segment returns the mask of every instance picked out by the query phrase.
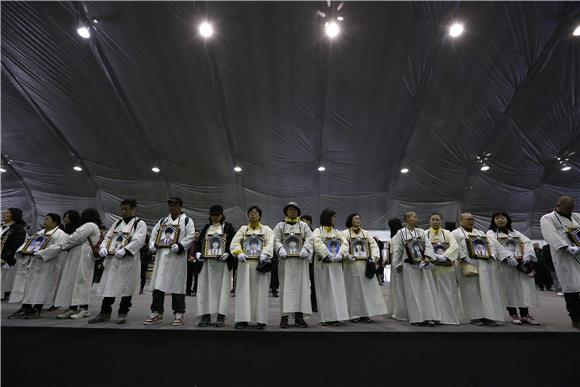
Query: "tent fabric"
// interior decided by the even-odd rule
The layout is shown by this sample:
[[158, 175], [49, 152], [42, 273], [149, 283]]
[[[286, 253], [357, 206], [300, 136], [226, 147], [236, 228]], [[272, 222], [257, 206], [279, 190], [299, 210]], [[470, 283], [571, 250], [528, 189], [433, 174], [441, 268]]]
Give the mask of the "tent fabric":
[[[108, 225], [118, 217], [118, 203], [127, 196], [139, 200], [138, 214], [151, 225], [165, 214], [168, 195], [183, 197], [186, 211], [198, 223], [205, 223], [210, 205], [222, 204], [230, 222], [244, 224], [246, 209], [255, 203], [264, 209], [264, 223], [273, 224], [283, 217], [282, 206], [292, 199], [316, 219], [325, 206], [337, 210], [339, 227], [350, 212], [360, 212], [367, 229], [386, 229], [387, 219], [415, 209], [424, 226], [431, 211], [443, 212], [446, 221], [455, 221], [459, 212], [470, 211], [477, 216], [477, 227], [487, 228], [491, 212], [501, 209], [512, 214], [516, 228], [533, 238], [540, 238], [539, 217], [552, 209], [558, 196], [568, 194], [580, 201], [580, 39], [571, 35], [580, 18], [580, 4], [572, 2], [419, 2], [349, 2], [345, 3], [309, 2], [2, 2], [2, 153], [10, 163], [2, 177], [2, 207], [23, 207], [28, 222], [37, 226], [44, 213], [91, 207], [99, 209]], [[321, 12], [331, 17], [343, 16], [340, 35], [333, 41], [324, 36]], [[195, 25], [205, 18], [215, 23], [216, 35], [206, 42], [198, 36]], [[91, 39], [82, 39], [75, 33], [79, 20], [94, 20]], [[463, 20], [466, 32], [456, 40], [447, 36], [447, 27], [453, 20]], [[481, 172], [475, 158], [489, 152], [490, 171]], [[561, 172], [556, 156], [569, 157], [570, 171]], [[71, 169], [78, 162], [85, 168], [81, 173]], [[162, 170], [158, 175], [150, 171], [155, 164]], [[235, 164], [244, 168], [240, 174], [233, 172]]]

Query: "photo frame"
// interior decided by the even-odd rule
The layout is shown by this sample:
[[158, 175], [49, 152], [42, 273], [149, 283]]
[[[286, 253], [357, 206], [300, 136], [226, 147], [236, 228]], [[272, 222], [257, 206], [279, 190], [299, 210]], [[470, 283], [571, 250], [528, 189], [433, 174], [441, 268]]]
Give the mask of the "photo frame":
[[486, 236], [470, 235], [466, 240], [468, 252], [470, 258], [479, 259], [493, 259], [489, 245], [489, 241], [488, 241]]
[[177, 243], [179, 239], [180, 229], [179, 225], [167, 224], [162, 224], [159, 228], [156, 238], [155, 246], [159, 248], [168, 248], [172, 245]]
[[412, 238], [403, 243], [406, 251], [407, 258], [404, 262], [411, 264], [417, 264], [421, 262], [424, 256], [425, 248], [425, 241], [421, 238]]
[[574, 246], [580, 247], [580, 228], [574, 228], [567, 227], [565, 230], [566, 234], [571, 242], [572, 242]]
[[354, 257], [358, 259], [368, 259], [370, 254], [369, 253], [369, 247], [368, 242], [366, 238], [356, 237], [358, 238], [350, 238], [349, 243], [349, 254]]
[[325, 237], [324, 239], [324, 243], [327, 248], [329, 252], [335, 255], [338, 255], [341, 245], [341, 241], [335, 237]]
[[210, 258], [220, 258], [225, 253], [226, 241], [226, 234], [208, 234], [205, 239], [204, 248], [204, 252], [203, 256]]
[[[432, 242], [433, 249], [435, 254], [442, 255], [443, 255], [450, 245], [448, 242], [442, 241], [438, 241], [440, 242]], [[448, 259], [444, 262], [440, 262], [438, 261], [432, 262], [436, 265], [441, 266], [453, 266], [453, 262]]]
[[29, 238], [20, 253], [23, 255], [32, 255], [36, 252], [42, 250], [46, 247], [50, 240], [52, 235], [45, 235], [35, 234]]
[[508, 237], [499, 237], [498, 239], [499, 243], [503, 245], [512, 255], [517, 261], [523, 260], [524, 250], [524, 246], [523, 242], [521, 242], [519, 238], [515, 238], [510, 236]]
[[301, 234], [289, 233], [291, 234], [284, 234], [282, 244], [287, 253], [287, 257], [299, 257], [302, 249], [303, 243], [303, 238]]
[[116, 251], [126, 246], [130, 241], [130, 233], [115, 232], [111, 237], [107, 245], [107, 255], [115, 255]]
[[243, 239], [242, 244], [245, 255], [249, 258], [260, 258], [264, 245], [265, 241], [264, 236], [260, 234], [251, 234], [253, 235], [248, 235]]

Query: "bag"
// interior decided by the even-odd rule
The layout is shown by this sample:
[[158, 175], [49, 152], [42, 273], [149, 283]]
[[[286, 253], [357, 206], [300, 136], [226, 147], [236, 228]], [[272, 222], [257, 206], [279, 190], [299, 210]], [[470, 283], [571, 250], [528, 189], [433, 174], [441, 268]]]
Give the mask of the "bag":
[[474, 265], [472, 265], [466, 262], [461, 262], [461, 267], [462, 275], [466, 277], [476, 277], [479, 275], [478, 271], [478, 267]]
[[93, 256], [97, 260], [101, 258], [100, 256], [98, 247], [95, 245], [93, 245], [90, 239], [90, 237], [87, 237], [87, 239], [89, 243]]
[[262, 273], [267, 273], [272, 271], [272, 264], [271, 260], [267, 260], [265, 261], [259, 261], [256, 267], [256, 270]]
[[368, 279], [372, 279], [376, 275], [377, 271], [375, 264], [373, 263], [371, 259], [368, 259], [366, 264], [365, 275]]

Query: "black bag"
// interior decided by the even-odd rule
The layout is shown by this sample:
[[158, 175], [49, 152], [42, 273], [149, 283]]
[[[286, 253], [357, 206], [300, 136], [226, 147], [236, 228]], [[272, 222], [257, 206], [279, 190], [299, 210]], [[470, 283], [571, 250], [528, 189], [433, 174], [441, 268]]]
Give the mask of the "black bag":
[[375, 264], [373, 263], [371, 259], [368, 259], [367, 262], [365, 272], [365, 276], [369, 279], [371, 279], [376, 275], [377, 271]]
[[256, 270], [262, 273], [267, 273], [272, 271], [272, 264], [271, 260], [267, 260], [265, 261], [259, 261], [256, 267]]

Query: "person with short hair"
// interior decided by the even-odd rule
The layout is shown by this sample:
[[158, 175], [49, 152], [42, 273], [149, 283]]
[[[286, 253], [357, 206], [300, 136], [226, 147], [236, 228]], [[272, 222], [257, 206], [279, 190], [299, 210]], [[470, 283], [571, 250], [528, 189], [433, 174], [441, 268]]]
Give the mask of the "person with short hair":
[[[580, 245], [579, 247], [580, 214], [575, 212], [575, 199], [569, 196], [563, 196], [558, 199], [555, 210], [541, 217], [541, 231], [544, 238], [549, 245], [552, 259], [562, 291], [564, 295], [566, 306], [574, 328], [580, 329]], [[579, 243], [573, 243], [574, 234], [576, 239]]]
[[[173, 326], [183, 326], [184, 322], [187, 266], [187, 251], [195, 241], [195, 226], [193, 220], [183, 212], [183, 200], [178, 197], [170, 197], [167, 201], [169, 215], [159, 220], [153, 228], [149, 245], [150, 252], [155, 253], [155, 263], [150, 285], [152, 292], [151, 314], [144, 322], [145, 326], [160, 323], [163, 319], [165, 293], [172, 293], [172, 307], [174, 314]], [[179, 234], [174, 243], [169, 246], [163, 244], [158, 245], [156, 241], [162, 239], [161, 231], [163, 226], [175, 230], [179, 225]]]
[[20, 309], [7, 318], [12, 318], [35, 319], [40, 317], [41, 311], [45, 304], [51, 305], [57, 274], [56, 270], [57, 258], [60, 253], [60, 249], [46, 249], [53, 245], [57, 245], [68, 235], [58, 227], [62, 218], [57, 214], [49, 213], [45, 216], [43, 223], [43, 228], [31, 237], [40, 239], [42, 244], [48, 236], [49, 239], [47, 243], [42, 249], [35, 250], [33, 254], [24, 256], [20, 255], [26, 243], [19, 248], [17, 254], [23, 262], [22, 266], [26, 268], [23, 274], [16, 277], [13, 292], [15, 296], [17, 292], [22, 294], [22, 305]]
[[348, 216], [345, 224], [347, 228], [342, 232], [342, 236], [346, 239], [349, 245], [353, 245], [353, 254], [348, 254], [343, 264], [344, 281], [347, 298], [348, 312], [350, 321], [354, 323], [368, 323], [372, 322], [371, 317], [379, 315], [383, 315], [387, 314], [387, 310], [380, 286], [373, 274], [372, 278], [368, 278], [365, 274], [367, 266], [367, 261], [376, 266], [380, 258], [380, 251], [375, 240], [367, 231], [362, 228], [362, 220], [360, 214], [354, 213]]
[[[269, 304], [268, 290], [271, 276], [270, 272], [261, 272], [257, 270], [259, 264], [267, 264], [273, 258], [274, 236], [272, 228], [261, 224], [262, 209], [255, 205], [249, 208], [247, 212], [249, 224], [241, 226], [235, 235], [230, 246], [232, 254], [239, 260], [236, 287], [235, 322], [234, 328], [241, 329], [248, 327], [249, 323], [255, 321], [261, 330], [265, 329], [268, 320]], [[263, 245], [258, 244], [256, 239], [251, 239], [253, 246], [245, 245], [246, 238], [251, 236], [260, 237]]]
[[315, 254], [314, 261], [314, 274], [316, 285], [316, 294], [318, 305], [320, 324], [323, 326], [343, 326], [345, 321], [349, 318], [342, 261], [344, 256], [348, 255], [348, 243], [339, 231], [335, 229], [336, 219], [336, 212], [330, 209], [324, 209], [320, 216], [320, 227], [314, 230], [313, 234], [314, 250]]
[[114, 223], [106, 234], [104, 239], [100, 245], [99, 255], [104, 259], [104, 270], [97, 291], [97, 296], [103, 297], [99, 314], [89, 321], [90, 324], [100, 323], [110, 321], [112, 309], [116, 296], [121, 298], [119, 306], [117, 324], [126, 324], [127, 316], [130, 309], [133, 295], [137, 292], [140, 278], [140, 250], [145, 243], [147, 228], [146, 222], [136, 216], [137, 201], [133, 199], [124, 199], [120, 205], [121, 219]]
[[[280, 307], [281, 311], [280, 328], [285, 329], [289, 327], [288, 320], [290, 314], [294, 314], [295, 326], [306, 329], [308, 325], [303, 316], [312, 314], [309, 278], [308, 264], [313, 252], [312, 232], [307, 224], [300, 220], [301, 209], [296, 202], [289, 202], [283, 209], [284, 221], [278, 223], [274, 229], [274, 248], [277, 253], [279, 260], [278, 266], [280, 283]], [[285, 247], [284, 240], [289, 237], [294, 238]], [[302, 240], [302, 247], [298, 249], [298, 239]]]

